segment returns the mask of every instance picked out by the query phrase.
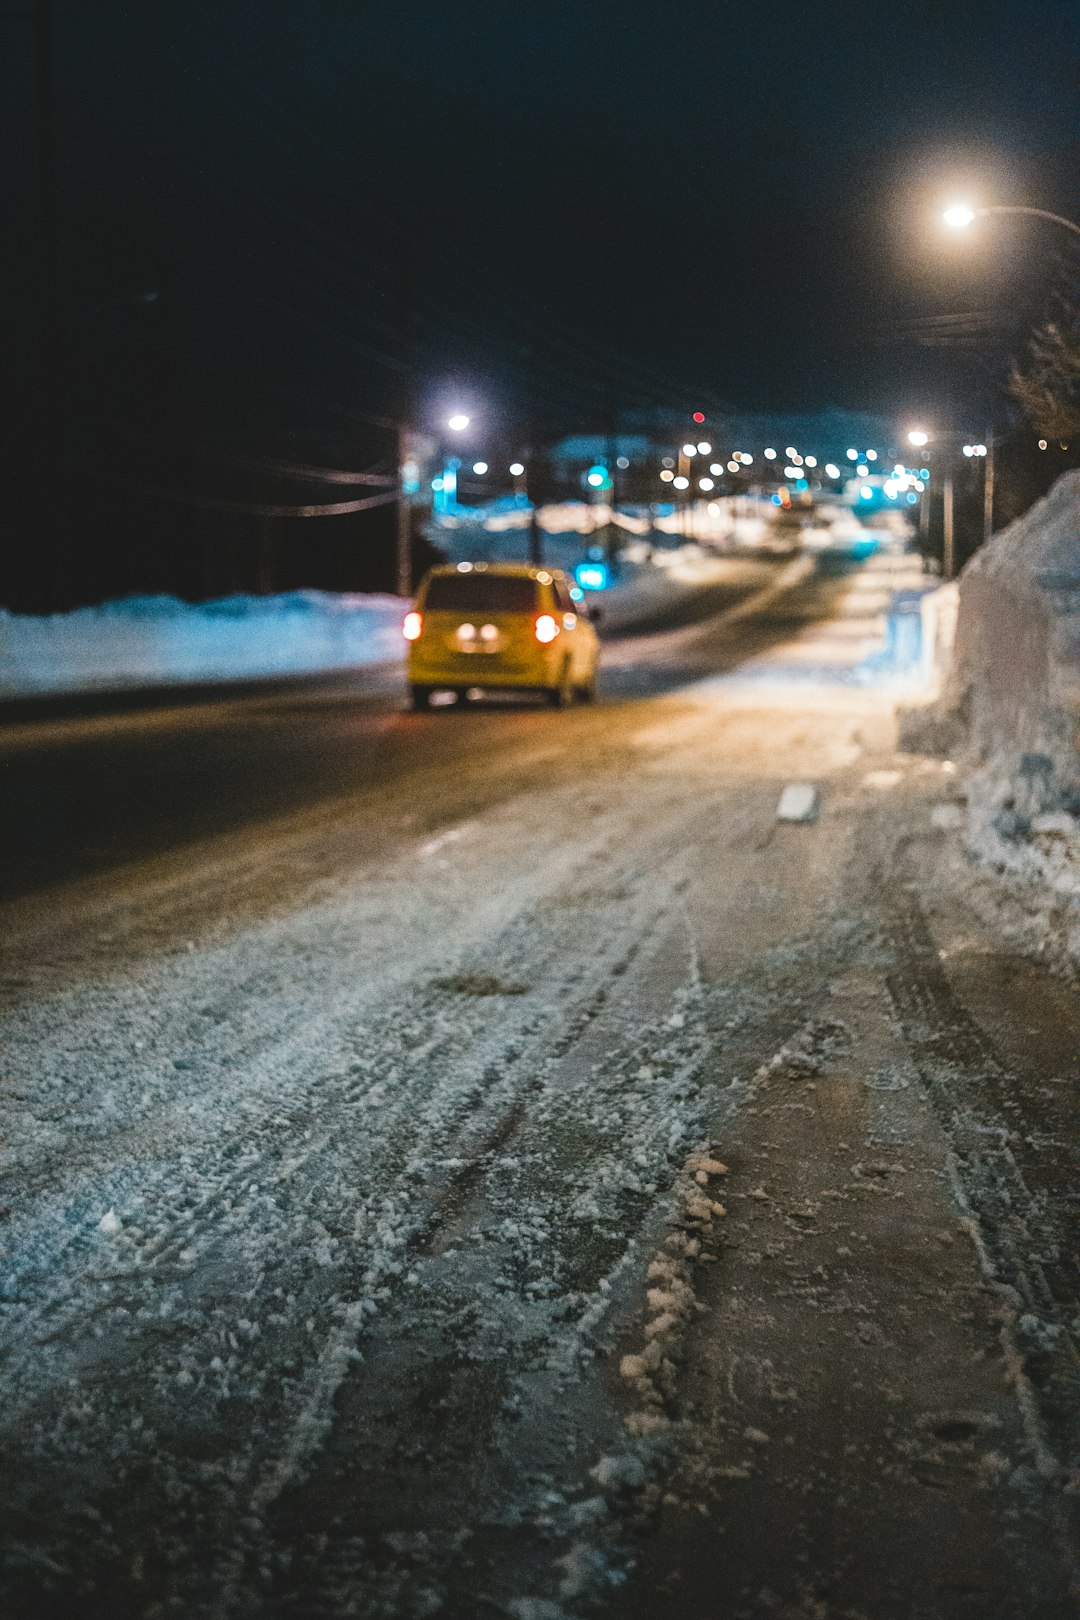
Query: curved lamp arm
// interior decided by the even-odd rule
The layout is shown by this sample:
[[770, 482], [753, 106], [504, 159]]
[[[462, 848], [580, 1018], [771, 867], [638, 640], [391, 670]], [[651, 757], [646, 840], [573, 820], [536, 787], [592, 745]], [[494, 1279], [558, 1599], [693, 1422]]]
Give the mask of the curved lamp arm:
[[975, 209], [972, 211], [975, 217], [1004, 214], [1029, 216], [1041, 218], [1062, 226], [1074, 234], [1080, 237], [1080, 225], [1060, 215], [1036, 207], [1017, 205], [1000, 205]]

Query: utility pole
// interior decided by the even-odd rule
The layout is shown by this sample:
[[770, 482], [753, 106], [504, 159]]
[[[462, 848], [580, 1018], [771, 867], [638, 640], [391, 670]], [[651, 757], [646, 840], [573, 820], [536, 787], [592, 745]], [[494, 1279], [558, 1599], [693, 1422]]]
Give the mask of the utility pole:
[[526, 479], [526, 492], [530, 501], [528, 536], [528, 556], [530, 564], [538, 568], [543, 562], [543, 539], [539, 521], [539, 496], [538, 492], [539, 462], [537, 421], [535, 331], [525, 353], [526, 362], [526, 397], [528, 440]]
[[953, 478], [951, 468], [945, 474], [943, 489], [943, 577], [947, 582], [953, 578], [954, 566], [954, 527]]
[[538, 568], [543, 562], [543, 552], [542, 533], [539, 522], [539, 499], [537, 491], [538, 473], [538, 453], [534, 441], [529, 451], [529, 465], [527, 475], [527, 490], [530, 500], [528, 539], [529, 562]]
[[67, 588], [67, 560], [64, 550], [61, 489], [58, 276], [56, 216], [56, 139], [51, 0], [33, 0], [35, 99], [35, 202], [36, 206], [38, 324], [37, 337], [37, 385], [38, 477], [42, 480], [41, 507], [46, 516], [47, 540], [58, 607], [62, 605]]
[[395, 582], [397, 594], [402, 597], [412, 597], [411, 521], [411, 507], [409, 493], [406, 488], [406, 465], [409, 455], [409, 431], [405, 424], [399, 424], [397, 431], [398, 495], [396, 506]]
[[40, 362], [49, 392], [55, 387], [57, 326], [56, 150], [55, 107], [51, 11], [51, 0], [34, 0], [33, 14], [35, 78], [35, 180], [37, 227]]

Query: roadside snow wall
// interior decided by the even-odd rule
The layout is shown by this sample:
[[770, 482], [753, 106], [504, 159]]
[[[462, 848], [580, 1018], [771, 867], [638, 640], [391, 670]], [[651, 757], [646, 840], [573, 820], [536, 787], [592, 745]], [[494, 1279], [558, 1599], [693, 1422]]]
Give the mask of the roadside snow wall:
[[968, 851], [999, 872], [1013, 874], [1028, 895], [1029, 939], [1080, 964], [1080, 470], [1062, 476], [1046, 497], [979, 551], [960, 575], [954, 656], [939, 703], [928, 711], [910, 710], [901, 722], [902, 744], [915, 750], [953, 753], [966, 799], [965, 842]]
[[268, 677], [333, 670], [399, 659], [403, 651], [401, 631], [404, 603], [388, 595], [343, 595], [307, 590], [269, 597], [234, 596], [194, 606], [168, 596], [130, 598], [47, 617], [16, 615], [0, 610], [0, 697]]
[[1080, 470], [1059, 478], [1048, 496], [979, 551], [961, 574], [954, 658], [942, 700], [943, 718], [955, 727], [967, 766], [1002, 807], [1022, 818], [1060, 809], [1080, 814], [1080, 754], [1077, 746], [1080, 723]]

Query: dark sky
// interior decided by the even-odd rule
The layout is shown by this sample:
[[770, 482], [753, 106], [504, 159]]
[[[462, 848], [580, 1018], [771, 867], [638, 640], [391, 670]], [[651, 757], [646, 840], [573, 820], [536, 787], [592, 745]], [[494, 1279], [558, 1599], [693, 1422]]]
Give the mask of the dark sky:
[[[1076, 93], [1080, 7], [1062, 0], [855, 4], [606, 3], [602, 0], [397, 0], [214, 0], [54, 0], [65, 320], [101, 341], [136, 342], [139, 321], [166, 320], [171, 341], [208, 372], [260, 378], [303, 409], [303, 396], [346, 401], [423, 415], [454, 394], [514, 402], [528, 374], [543, 408], [591, 411], [604, 401], [802, 410], [834, 405], [896, 413], [921, 408], [935, 389], [967, 389], [988, 357], [924, 351], [902, 339], [908, 323], [941, 313], [990, 312], [990, 346], [1014, 340], [1009, 322], [1039, 301], [1062, 245], [1043, 227], [1002, 222], [964, 242], [944, 238], [933, 217], [954, 195], [1076, 211]], [[28, 207], [32, 122], [28, 25], [4, 19], [10, 89], [2, 131], [9, 219]], [[164, 292], [160, 313], [98, 306], [151, 284]]]

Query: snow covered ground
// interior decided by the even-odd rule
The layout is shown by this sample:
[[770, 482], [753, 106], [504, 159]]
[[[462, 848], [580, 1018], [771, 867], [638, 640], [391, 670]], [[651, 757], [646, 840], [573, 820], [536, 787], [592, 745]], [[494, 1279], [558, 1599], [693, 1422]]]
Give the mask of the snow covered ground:
[[[283, 698], [242, 728], [232, 712], [167, 715], [145, 754], [138, 729], [41, 741], [50, 787], [100, 747], [110, 780], [125, 758], [212, 796], [226, 791], [220, 770], [200, 785], [190, 761], [231, 747], [254, 773], [305, 777], [303, 745], [367, 767], [324, 794], [9, 905], [4, 916], [7, 1054], [0, 1420], [9, 1490], [1, 1595], [16, 1620], [309, 1620], [473, 1620], [698, 1614], [815, 1614], [823, 1591], [837, 1614], [1065, 1616], [1053, 1529], [1072, 1501], [1058, 1490], [1077, 1312], [1067, 1241], [1075, 1184], [1066, 1174], [1070, 1014], [1003, 964], [987, 991], [1009, 1040], [1018, 1004], [1037, 1013], [1014, 1070], [956, 1004], [945, 973], [985, 974], [993, 949], [960, 917], [932, 939], [913, 894], [908, 838], [938, 839], [927, 805], [950, 779], [939, 762], [895, 755], [890, 698], [850, 680], [850, 645], [881, 619], [882, 573], [792, 578], [754, 615], [696, 635], [707, 656], [776, 658], [769, 679], [714, 675], [657, 696], [565, 711], [494, 709], [424, 716]], [[813, 826], [777, 826], [775, 804], [789, 780], [815, 783], [822, 811]], [[665, 1559], [646, 1581], [633, 1570], [659, 1527]], [[691, 1567], [703, 1584], [696, 1609], [677, 1587]]]
[[250, 679], [360, 666], [400, 658], [402, 604], [395, 596], [338, 594], [307, 590], [269, 597], [234, 596], [194, 606], [170, 597], [129, 598], [43, 618], [0, 611], [0, 697], [86, 690]]
[[[0, 611], [0, 699], [70, 692], [236, 681], [334, 671], [402, 661], [402, 603], [398, 597], [305, 590], [267, 597], [237, 595], [193, 606], [172, 597], [129, 598], [42, 618]], [[648, 518], [618, 512], [614, 517], [627, 534], [609, 587], [589, 597], [602, 611], [604, 632], [654, 626], [718, 609], [767, 585], [791, 548], [790, 536], [778, 554], [768, 546], [770, 508], [746, 501], [703, 503], [691, 514], [660, 515], [651, 541]], [[450, 560], [521, 560], [527, 511], [488, 514], [482, 523], [458, 517], [445, 520], [432, 534]], [[612, 516], [607, 507], [568, 502], [542, 510], [545, 560], [570, 572], [586, 557], [590, 536]], [[808, 553], [844, 547], [903, 546], [906, 528], [867, 530], [844, 507], [823, 507], [798, 539]], [[685, 539], [678, 531], [689, 526], [698, 538]]]

